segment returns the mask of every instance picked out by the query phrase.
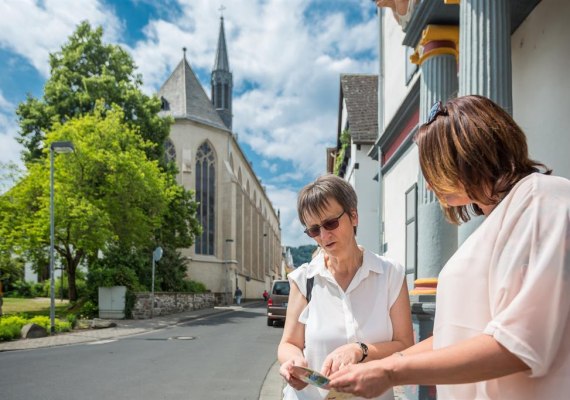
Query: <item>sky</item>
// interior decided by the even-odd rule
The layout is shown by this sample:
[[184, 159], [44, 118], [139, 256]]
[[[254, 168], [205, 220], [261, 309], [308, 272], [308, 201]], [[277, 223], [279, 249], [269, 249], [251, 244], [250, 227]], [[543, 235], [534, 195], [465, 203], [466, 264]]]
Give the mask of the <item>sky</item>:
[[282, 245], [295, 246], [314, 243], [302, 231], [295, 209], [297, 193], [303, 186], [325, 173], [326, 147], [336, 146], [340, 73], [377, 73], [377, 24], [375, 3], [368, 0], [32, 0], [0, 0], [0, 163], [14, 162], [21, 165], [20, 154], [22, 149], [16, 140], [18, 129], [15, 108], [29, 95], [41, 99], [45, 82], [49, 76], [49, 54], [58, 52], [81, 21], [88, 20], [92, 26], [103, 26], [104, 42], [121, 45], [133, 58], [143, 79], [143, 92], [155, 94], [182, 58], [182, 48], [187, 47], [186, 57], [206, 92], [210, 94], [210, 74], [214, 63], [221, 13], [223, 13], [230, 68], [233, 74], [233, 129], [241, 146], [266, 190], [274, 208], [281, 213]]

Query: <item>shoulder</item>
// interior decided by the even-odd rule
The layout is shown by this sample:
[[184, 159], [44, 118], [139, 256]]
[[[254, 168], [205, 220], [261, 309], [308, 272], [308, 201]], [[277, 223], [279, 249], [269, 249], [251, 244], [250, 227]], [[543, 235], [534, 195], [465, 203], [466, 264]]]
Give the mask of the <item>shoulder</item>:
[[528, 197], [532, 198], [544, 196], [557, 200], [558, 199], [562, 199], [567, 202], [570, 197], [570, 180], [560, 176], [546, 175], [539, 173], [533, 173], [519, 181], [512, 191], [513, 196], [518, 197]]
[[368, 250], [364, 250], [364, 259], [363, 263], [367, 264], [371, 269], [381, 273], [395, 273], [398, 275], [404, 275], [404, 268], [401, 264], [394, 260], [390, 258], [383, 256], [377, 254], [373, 252]]

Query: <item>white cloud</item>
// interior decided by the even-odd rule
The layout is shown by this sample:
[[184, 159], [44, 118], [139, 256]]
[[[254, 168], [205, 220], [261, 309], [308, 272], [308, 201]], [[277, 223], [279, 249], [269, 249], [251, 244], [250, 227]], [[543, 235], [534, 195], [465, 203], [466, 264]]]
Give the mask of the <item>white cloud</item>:
[[2, 92], [0, 89], [0, 163], [6, 163], [13, 162], [20, 166], [24, 166], [20, 159], [20, 154], [22, 150], [22, 146], [15, 140], [18, 130], [18, 126], [14, 115], [15, 106], [4, 97]]
[[266, 187], [268, 195], [272, 202], [275, 209], [280, 211], [282, 235], [281, 240], [282, 245], [290, 246], [294, 247], [306, 244], [314, 244], [315, 242], [303, 233], [304, 229], [297, 217], [296, 203], [297, 199], [297, 192], [288, 188], [280, 187], [270, 185]]
[[59, 50], [63, 44], [81, 21], [88, 20], [94, 26], [103, 25], [106, 39], [115, 41], [120, 37], [121, 23], [105, 4], [97, 0], [70, 1], [64, 0], [45, 0], [40, 2], [31, 0], [10, 0], [0, 2], [0, 13], [2, 20], [2, 29], [0, 29], [0, 46], [8, 49], [22, 56], [46, 78], [49, 74], [49, 53]]
[[[271, 200], [280, 211], [284, 245], [296, 245], [312, 243], [303, 233], [294, 209], [297, 187], [323, 173], [325, 168], [326, 147], [334, 145], [336, 138], [340, 73], [376, 73], [376, 61], [364, 58], [362, 54], [375, 54], [377, 47], [376, 17], [371, 13], [375, 3], [342, 1], [339, 10], [348, 9], [365, 17], [361, 23], [350, 22], [341, 11], [325, 13], [317, 0], [234, 0], [225, 4], [224, 19], [229, 58], [234, 80], [234, 129], [239, 135], [239, 140], [253, 149], [262, 158], [261, 166], [278, 175], [265, 179]], [[158, 10], [142, 32], [144, 38], [128, 47], [123, 43], [121, 32], [129, 27], [117, 17], [111, 1], [95, 0], [70, 1], [64, 0], [9, 0], [0, 2], [3, 27], [0, 31], [0, 46], [21, 55], [45, 77], [49, 74], [48, 53], [59, 50], [80, 21], [87, 19], [94, 25], [103, 25], [106, 41], [120, 44], [129, 50], [142, 76], [146, 93], [155, 93], [182, 58], [182, 46], [187, 48], [186, 56], [195, 72], [209, 73], [214, 63], [219, 27], [219, 4], [206, 0], [185, 0], [161, 2], [134, 0], [152, 5]], [[20, 148], [13, 138], [17, 129], [13, 114], [2, 112], [0, 116], [0, 161], [8, 160], [6, 153], [19, 157]], [[274, 159], [280, 159], [293, 165], [293, 171], [276, 170]], [[208, 94], [209, 82], [203, 82]], [[326, 0], [322, 4], [339, 4]], [[243, 91], [253, 86], [253, 90]]]

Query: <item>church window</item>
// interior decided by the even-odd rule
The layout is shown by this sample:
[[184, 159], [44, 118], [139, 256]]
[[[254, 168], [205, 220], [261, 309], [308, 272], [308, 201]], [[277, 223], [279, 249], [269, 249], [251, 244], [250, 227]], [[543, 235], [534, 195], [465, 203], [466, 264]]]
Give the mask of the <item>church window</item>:
[[224, 83], [223, 86], [223, 90], [224, 94], [223, 98], [224, 100], [223, 104], [224, 104], [223, 108], [227, 109], [231, 108], [229, 106], [229, 85], [226, 83]]
[[222, 85], [221, 83], [217, 83], [216, 86], [216, 92], [215, 107], [219, 109], [219, 108], [223, 108], [222, 101]]
[[164, 144], [164, 149], [165, 153], [164, 156], [167, 163], [175, 162], [176, 158], [176, 151], [175, 147], [173, 143], [170, 139], [167, 139]]
[[214, 255], [215, 231], [215, 190], [216, 186], [215, 165], [215, 156], [213, 150], [207, 142], [204, 142], [198, 149], [196, 157], [196, 199], [199, 203], [197, 212], [197, 216], [202, 227], [202, 234], [196, 238], [195, 249], [196, 254]]

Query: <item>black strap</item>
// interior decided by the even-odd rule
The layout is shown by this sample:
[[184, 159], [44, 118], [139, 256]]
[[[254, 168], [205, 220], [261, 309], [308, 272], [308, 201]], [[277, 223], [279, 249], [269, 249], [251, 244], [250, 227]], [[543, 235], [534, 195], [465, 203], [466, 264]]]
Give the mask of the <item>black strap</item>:
[[310, 302], [311, 298], [311, 294], [314, 282], [314, 277], [310, 277], [312, 278], [308, 278], [306, 282], [306, 297], [307, 303]]

